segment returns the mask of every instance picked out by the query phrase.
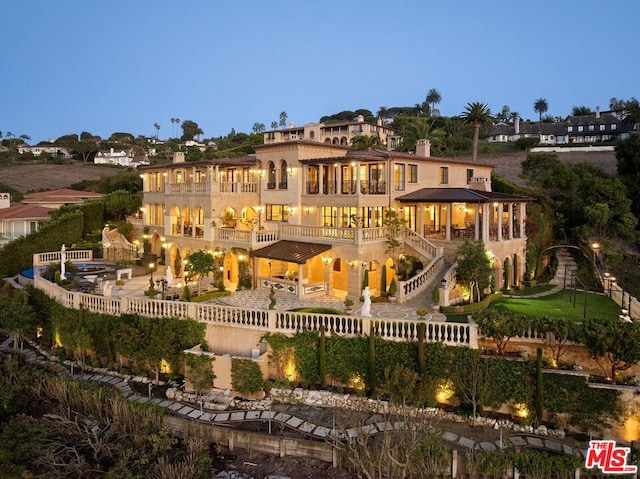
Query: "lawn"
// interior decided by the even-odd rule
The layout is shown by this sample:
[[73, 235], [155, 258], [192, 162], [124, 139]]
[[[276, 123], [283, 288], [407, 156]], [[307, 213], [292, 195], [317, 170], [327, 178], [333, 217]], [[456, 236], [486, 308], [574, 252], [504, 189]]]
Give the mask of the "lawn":
[[[577, 321], [583, 320], [585, 294], [579, 291], [575, 299], [575, 308], [569, 289], [554, 294], [537, 298], [520, 297], [516, 298], [504, 298], [491, 304], [490, 308], [498, 308], [535, 317], [547, 316], [551, 318], [558, 318], [563, 317]], [[619, 306], [606, 296], [593, 293], [587, 293], [586, 317], [595, 318], [618, 318], [621, 311]]]

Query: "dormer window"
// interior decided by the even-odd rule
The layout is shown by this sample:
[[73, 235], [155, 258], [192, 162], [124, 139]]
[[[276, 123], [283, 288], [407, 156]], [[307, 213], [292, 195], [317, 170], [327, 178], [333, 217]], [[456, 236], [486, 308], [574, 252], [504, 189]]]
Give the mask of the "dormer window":
[[605, 131], [605, 124], [600, 124], [599, 126], [599, 130], [601, 131]]
[[573, 132], [573, 126], [568, 126], [568, 131], [569, 133]]
[[617, 126], [614, 122], [612, 125], [611, 123], [611, 130], [616, 130]]
[[584, 127], [581, 125], [579, 125], [578, 128], [578, 132], [582, 132], [584, 131]]
[[595, 127], [593, 126], [595, 125], [591, 124], [589, 126], [589, 131], [592, 132], [593, 132]]

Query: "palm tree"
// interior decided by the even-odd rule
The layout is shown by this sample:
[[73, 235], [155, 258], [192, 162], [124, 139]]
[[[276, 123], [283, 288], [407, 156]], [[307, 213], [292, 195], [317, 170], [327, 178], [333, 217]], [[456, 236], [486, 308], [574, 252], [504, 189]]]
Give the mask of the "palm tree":
[[440, 92], [435, 88], [431, 88], [428, 92], [426, 97], [426, 101], [429, 105], [430, 103], [431, 108], [430, 112], [431, 116], [434, 116], [436, 110], [435, 109], [435, 105], [440, 103], [442, 98]]
[[547, 100], [543, 98], [539, 98], [534, 104], [534, 111], [538, 113], [539, 115], [539, 127], [540, 139], [542, 142], [542, 129], [541, 125], [542, 121], [542, 114], [547, 112], [548, 110], [548, 104]]
[[477, 162], [477, 156], [479, 132], [481, 127], [491, 122], [492, 118], [490, 109], [487, 104], [480, 102], [471, 102], [473, 103], [468, 103], [461, 117], [465, 122], [472, 125], [473, 129], [473, 162]]
[[158, 123], [154, 123], [154, 127], [156, 130], [156, 141], [158, 138], [160, 127], [160, 125]]
[[351, 140], [351, 150], [362, 150], [369, 149], [377, 147], [383, 147], [384, 145], [378, 133], [373, 135], [358, 135], [354, 136]]
[[404, 139], [401, 148], [402, 151], [409, 151], [414, 149], [418, 140], [425, 139], [430, 141], [432, 151], [441, 152], [444, 146], [444, 140], [446, 133], [442, 128], [434, 128], [434, 121], [430, 121], [426, 118], [418, 118], [411, 123], [408, 128], [407, 134]]

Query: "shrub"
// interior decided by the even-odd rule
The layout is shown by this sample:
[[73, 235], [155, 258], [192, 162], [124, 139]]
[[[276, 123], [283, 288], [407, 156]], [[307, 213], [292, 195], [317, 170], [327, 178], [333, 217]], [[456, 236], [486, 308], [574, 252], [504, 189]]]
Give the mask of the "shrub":
[[397, 286], [395, 278], [393, 278], [390, 284], [388, 292], [388, 296], [395, 296], [397, 292]]

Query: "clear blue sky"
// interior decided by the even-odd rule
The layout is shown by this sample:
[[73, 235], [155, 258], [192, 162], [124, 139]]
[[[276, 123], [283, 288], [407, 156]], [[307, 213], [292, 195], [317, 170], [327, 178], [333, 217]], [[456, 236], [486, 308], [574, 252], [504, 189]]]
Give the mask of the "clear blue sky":
[[110, 0], [6, 0], [1, 4], [2, 19], [0, 55], [0, 132], [30, 135], [32, 143], [84, 130], [105, 137], [117, 131], [153, 136], [155, 121], [161, 125], [160, 138], [173, 135], [172, 117], [197, 121], [206, 138], [228, 134], [232, 130], [248, 132], [256, 121], [269, 126], [285, 110], [290, 122], [300, 125], [340, 111], [367, 108], [375, 114], [380, 107], [411, 106], [423, 101], [429, 88], [437, 88], [443, 96], [439, 108], [443, 115], [459, 115], [469, 101], [485, 101], [495, 113], [505, 104], [525, 118], [538, 118], [532, 107], [537, 98], [546, 98], [552, 116], [566, 116], [576, 104], [607, 109], [610, 98], [640, 97], [640, 67], [638, 48], [640, 0], [601, 1], [538, 0], [529, 2], [460, 0], [318, 1]]

